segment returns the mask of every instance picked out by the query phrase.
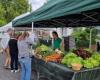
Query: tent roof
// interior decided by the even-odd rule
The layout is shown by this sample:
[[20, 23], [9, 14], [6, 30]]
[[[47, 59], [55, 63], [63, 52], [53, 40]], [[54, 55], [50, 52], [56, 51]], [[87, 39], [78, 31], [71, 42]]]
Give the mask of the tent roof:
[[[40, 22], [44, 21], [48, 23], [49, 22], [54, 23], [53, 22], [55, 21], [52, 22], [52, 18], [53, 20], [60, 17], [62, 18], [62, 16], [67, 16], [68, 18], [68, 15], [73, 15], [74, 17], [77, 16], [72, 14], [75, 14], [80, 15], [82, 12], [91, 10], [100, 8], [100, 1], [98, 0], [51, 0], [49, 1], [42, 7], [34, 12], [33, 12], [30, 14], [24, 17], [17, 20], [14, 20], [13, 22], [13, 26], [18, 26], [22, 25], [29, 24], [32, 22]], [[85, 14], [82, 16], [88, 17], [90, 17], [86, 14]], [[59, 23], [58, 20], [57, 23]], [[63, 26], [65, 26], [64, 24]]]
[[10, 28], [12, 28], [12, 22], [9, 22], [9, 23], [1, 27], [0, 28], [0, 32], [6, 31]]
[[30, 12], [25, 12], [27, 13], [24, 13], [14, 18], [13, 20], [16, 20], [24, 17], [30, 14]]

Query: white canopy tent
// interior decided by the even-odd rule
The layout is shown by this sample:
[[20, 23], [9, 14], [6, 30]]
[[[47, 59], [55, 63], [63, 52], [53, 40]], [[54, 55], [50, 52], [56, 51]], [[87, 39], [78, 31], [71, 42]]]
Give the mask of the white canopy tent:
[[13, 28], [12, 23], [13, 20], [16, 20], [26, 16], [31, 13], [29, 12], [23, 14], [19, 16], [18, 16], [12, 20], [12, 21], [5, 25], [1, 27], [0, 28], [0, 32], [4, 32], [8, 30], [9, 28]]
[[0, 28], [0, 32], [5, 32], [6, 31], [10, 28], [12, 28], [12, 22], [9, 22], [9, 23], [1, 27]]

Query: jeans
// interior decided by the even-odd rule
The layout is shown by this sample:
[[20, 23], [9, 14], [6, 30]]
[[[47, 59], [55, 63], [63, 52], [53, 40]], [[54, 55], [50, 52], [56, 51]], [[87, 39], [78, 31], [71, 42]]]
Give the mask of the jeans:
[[19, 59], [19, 60], [21, 67], [21, 80], [30, 80], [31, 76], [31, 58], [21, 58], [23, 59]]

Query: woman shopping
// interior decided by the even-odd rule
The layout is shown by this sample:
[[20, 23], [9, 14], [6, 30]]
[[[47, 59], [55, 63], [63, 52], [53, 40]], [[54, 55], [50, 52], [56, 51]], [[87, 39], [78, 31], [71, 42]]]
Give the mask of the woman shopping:
[[34, 43], [32, 39], [29, 37], [29, 33], [27, 32], [23, 32], [18, 39], [18, 48], [19, 56], [18, 54], [20, 64], [21, 66], [21, 80], [30, 80], [31, 74], [31, 58], [29, 48], [30, 45]]
[[1, 44], [3, 51], [3, 57], [2, 55], [3, 59], [4, 63], [3, 61], [4, 68], [10, 68], [10, 56], [9, 52], [8, 43], [10, 39], [10, 35], [13, 33], [13, 29], [9, 28], [4, 34], [1, 40]]
[[11, 72], [17, 72], [18, 70], [18, 50], [17, 41], [15, 33], [14, 33], [10, 35], [9, 48], [11, 60]]

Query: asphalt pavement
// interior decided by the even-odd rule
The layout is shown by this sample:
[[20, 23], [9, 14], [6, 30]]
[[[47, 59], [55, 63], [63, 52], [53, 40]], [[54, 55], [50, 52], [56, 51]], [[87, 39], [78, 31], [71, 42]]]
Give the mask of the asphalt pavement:
[[20, 72], [16, 73], [11, 73], [9, 69], [4, 69], [3, 67], [3, 63], [2, 65], [3, 59], [2, 54], [0, 54], [0, 80], [20, 80]]

